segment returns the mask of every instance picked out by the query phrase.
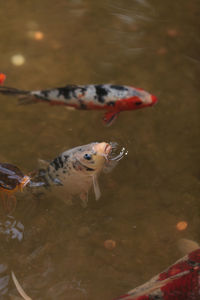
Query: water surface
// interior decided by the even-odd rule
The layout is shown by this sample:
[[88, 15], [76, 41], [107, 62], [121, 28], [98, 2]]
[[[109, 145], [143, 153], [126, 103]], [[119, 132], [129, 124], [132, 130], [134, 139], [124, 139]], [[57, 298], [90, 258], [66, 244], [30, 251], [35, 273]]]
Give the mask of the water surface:
[[[69, 84], [110, 83], [131, 85], [144, 88], [157, 96], [160, 100], [155, 107], [132, 112], [123, 112], [112, 127], [106, 128], [101, 123], [102, 113], [93, 111], [70, 111], [62, 107], [53, 107], [43, 104], [19, 106], [15, 97], [0, 96], [1, 111], [0, 109], [1, 140], [0, 159], [15, 164], [25, 172], [29, 172], [37, 168], [37, 158], [51, 159], [61, 152], [72, 147], [96, 141], [115, 141], [128, 150], [128, 154], [111, 173], [102, 176], [100, 181], [102, 196], [99, 202], [95, 202], [93, 192], [90, 193], [88, 208], [83, 209], [78, 201], [71, 207], [66, 206], [58, 194], [56, 198], [48, 194], [38, 198], [26, 193], [17, 195], [18, 203], [15, 212], [10, 216], [5, 216], [2, 211], [0, 230], [0, 291], [2, 299], [17, 299], [17, 293], [10, 278], [11, 268], [28, 294], [34, 299], [109, 300], [142, 283], [171, 264], [182, 255], [177, 248], [177, 240], [182, 237], [200, 241], [199, 166], [200, 127], [199, 112], [200, 24], [200, 1], [116, 0], [106, 0], [98, 1], [90, 0], [26, 1], [2, 1], [0, 13], [1, 22], [0, 35], [0, 71], [7, 74], [6, 85], [27, 89], [41, 89]], [[11, 56], [20, 53], [27, 59], [24, 65], [17, 67], [11, 63]], [[189, 222], [188, 228], [183, 232], [176, 232], [176, 223], [182, 220]], [[104, 242], [107, 238], [116, 241], [116, 248], [111, 251], [104, 249]], [[44, 39], [37, 41], [31, 38], [29, 33], [35, 30], [43, 31]]]

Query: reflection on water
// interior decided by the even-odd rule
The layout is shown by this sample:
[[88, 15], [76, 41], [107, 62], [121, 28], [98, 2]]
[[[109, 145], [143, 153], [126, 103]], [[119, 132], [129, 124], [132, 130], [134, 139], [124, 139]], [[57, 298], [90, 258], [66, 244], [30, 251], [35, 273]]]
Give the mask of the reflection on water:
[[4, 235], [4, 239], [8, 241], [12, 239], [17, 239], [18, 241], [22, 241], [23, 237], [24, 228], [23, 224], [19, 221], [17, 221], [11, 216], [7, 216], [7, 218], [2, 222], [0, 222], [0, 234], [2, 238]]
[[[144, 282], [172, 263], [181, 256], [176, 247], [177, 241], [181, 236], [200, 241], [199, 232], [200, 221], [199, 210], [199, 81], [199, 2], [195, 0], [170, 2], [147, 0], [62, 1], [54, 2], [45, 0], [41, 1], [17, 3], [4, 1], [1, 6], [0, 14], [2, 25], [0, 31], [1, 42], [0, 71], [7, 75], [6, 85], [27, 89], [37, 89], [60, 86], [64, 84], [110, 83], [132, 85], [150, 91], [159, 98], [158, 104], [151, 109], [132, 112], [124, 112], [112, 127], [104, 128], [99, 120], [100, 112], [74, 111], [42, 104], [19, 106], [16, 99], [0, 96], [1, 110], [0, 109], [1, 141], [0, 161], [14, 163], [27, 173], [37, 169], [37, 158], [50, 159], [65, 150], [80, 145], [100, 140], [115, 141], [128, 150], [128, 154], [111, 173], [101, 178], [102, 198], [97, 202], [89, 200], [88, 209], [84, 209], [77, 205], [69, 207], [56, 195], [46, 194], [41, 197], [31, 195], [28, 191], [17, 195], [17, 207], [13, 216], [1, 217], [0, 236], [1, 240], [0, 283], [0, 294], [17, 300], [18, 293], [10, 280], [10, 270], [13, 270], [26, 292], [34, 299], [81, 299], [94, 300], [111, 299]], [[16, 53], [25, 57], [25, 62], [19, 66], [13, 65], [11, 59]], [[176, 231], [176, 224], [180, 221], [187, 221], [188, 229], [182, 232]], [[117, 246], [111, 250], [104, 248], [105, 240], [113, 240]], [[42, 32], [43, 39], [35, 39], [33, 31]]]

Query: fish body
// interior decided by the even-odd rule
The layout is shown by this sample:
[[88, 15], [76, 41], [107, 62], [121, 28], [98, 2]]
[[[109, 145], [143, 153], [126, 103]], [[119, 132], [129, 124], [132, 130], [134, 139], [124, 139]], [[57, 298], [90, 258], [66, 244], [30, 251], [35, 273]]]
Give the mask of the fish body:
[[103, 142], [101, 143], [93, 143], [73, 148], [73, 149], [65, 151], [55, 158], [55, 159], [48, 163], [46, 161], [46, 168], [40, 169], [35, 179], [38, 175], [39, 180], [43, 181], [47, 186], [57, 186], [59, 190], [64, 192], [65, 197], [67, 197], [71, 202], [71, 196], [79, 195], [82, 201], [83, 206], [87, 205], [88, 196], [88, 192], [92, 185], [93, 185], [97, 201], [100, 196], [100, 191], [98, 183], [98, 176], [101, 171], [109, 164], [109, 155], [111, 151], [112, 147], [110, 144]]
[[143, 285], [136, 288], [130, 291], [126, 294], [114, 300], [121, 300], [119, 299], [128, 300], [196, 300], [200, 299], [200, 247], [187, 255], [178, 261], [163, 272], [158, 275], [154, 277], [149, 281]]
[[128, 86], [121, 85], [103, 84], [91, 84], [89, 85], [69, 85], [62, 87], [52, 89], [35, 91], [25, 91], [7, 87], [0, 87], [0, 93], [8, 94], [12, 95], [13, 94], [24, 96], [21, 98], [21, 102], [25, 103], [42, 101], [54, 105], [64, 105], [72, 107], [76, 109], [93, 110], [106, 110], [106, 112], [103, 119], [105, 124], [110, 125], [116, 118], [121, 111], [127, 111], [139, 109], [153, 105], [157, 102], [157, 98], [149, 93], [141, 89]]

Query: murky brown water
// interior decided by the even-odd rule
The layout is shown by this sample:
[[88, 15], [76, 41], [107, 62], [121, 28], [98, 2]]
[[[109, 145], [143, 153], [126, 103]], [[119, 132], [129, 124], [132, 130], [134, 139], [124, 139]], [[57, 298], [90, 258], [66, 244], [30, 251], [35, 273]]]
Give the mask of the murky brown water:
[[[1, 216], [0, 233], [0, 287], [1, 299], [17, 299], [18, 294], [10, 278], [10, 270], [13, 270], [26, 291], [34, 299], [109, 300], [142, 283], [172, 263], [181, 256], [176, 245], [178, 239], [184, 237], [200, 241], [200, 188], [199, 149], [200, 143], [199, 96], [200, 42], [199, 38], [200, 18], [200, 2], [193, 0], [164, 1], [148, 0], [109, 0], [14, 1], [1, 1], [0, 17], [1, 21], [0, 34], [0, 71], [7, 74], [6, 85], [28, 89], [36, 89], [59, 86], [67, 84], [110, 83], [131, 85], [144, 88], [158, 96], [159, 102], [154, 108], [131, 112], [123, 112], [112, 127], [106, 129], [101, 122], [101, 113], [93, 111], [69, 111], [64, 108], [41, 104], [26, 106], [18, 106], [15, 98], [0, 95], [0, 106], [1, 144], [0, 159], [15, 164], [27, 173], [36, 168], [38, 158], [51, 159], [64, 150], [94, 141], [115, 141], [127, 148], [128, 154], [110, 174], [103, 175], [100, 180], [102, 196], [99, 202], [95, 202], [93, 192], [90, 193], [88, 208], [84, 209], [77, 203], [71, 207], [66, 206], [60, 199], [47, 195], [37, 199], [26, 193], [17, 195], [18, 203], [15, 213], [11, 216]], [[18, 68], [11, 63], [11, 56], [21, 53], [26, 59], [26, 63]], [[44, 40], [37, 41], [29, 37], [31, 30], [41, 30], [44, 34]], [[188, 221], [189, 227], [183, 232], [177, 232], [175, 225], [180, 220]], [[105, 249], [103, 244], [106, 239], [116, 240], [116, 248], [111, 251]]]

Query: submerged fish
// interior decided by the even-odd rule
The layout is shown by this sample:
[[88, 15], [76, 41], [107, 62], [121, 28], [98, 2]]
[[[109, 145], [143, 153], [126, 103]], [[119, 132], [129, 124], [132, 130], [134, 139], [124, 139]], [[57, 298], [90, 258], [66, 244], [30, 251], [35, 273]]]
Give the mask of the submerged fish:
[[4, 73], [0, 73], [0, 84], [3, 84], [6, 78], [6, 75]]
[[153, 105], [157, 102], [157, 98], [149, 93], [141, 89], [128, 86], [107, 84], [95, 85], [89, 84], [91, 85], [67, 85], [64, 87], [55, 88], [46, 90], [32, 91], [26, 91], [8, 87], [0, 87], [0, 93], [22, 96], [21, 99], [21, 103], [26, 103], [42, 101], [47, 102], [54, 105], [64, 105], [73, 107], [77, 109], [94, 110], [106, 110], [106, 112], [103, 119], [105, 124], [110, 125], [114, 121], [121, 111], [127, 111], [139, 109]]
[[101, 171], [105, 168], [107, 169], [112, 167], [122, 156], [123, 154], [114, 158], [110, 158], [112, 147], [112, 145], [104, 142], [100, 143], [93, 143], [86, 145], [80, 146], [64, 152], [50, 162], [46, 162], [42, 161], [44, 168], [39, 170], [30, 185], [31, 187], [43, 185], [44, 186], [51, 186], [55, 185], [59, 186], [60, 192], [64, 191], [64, 197], [68, 199], [68, 202], [71, 202], [71, 197], [75, 195], [79, 195], [82, 201], [83, 206], [87, 206], [88, 196], [88, 192], [93, 184], [96, 200], [100, 199], [100, 191], [98, 183], [98, 176]]
[[182, 240], [182, 244], [181, 247], [188, 248], [188, 244], [193, 247], [193, 251], [175, 263], [163, 272], [156, 276], [146, 283], [130, 291], [126, 294], [114, 300], [121, 300], [119, 299], [128, 300], [200, 300], [200, 246], [193, 242], [186, 240]]
[[8, 208], [8, 200], [11, 199], [13, 200], [14, 204], [16, 204], [16, 199], [13, 194], [18, 191], [22, 191], [23, 188], [29, 183], [30, 179], [30, 177], [23, 174], [19, 168], [11, 164], [5, 163], [0, 163], [0, 194], [3, 201], [4, 208]]

